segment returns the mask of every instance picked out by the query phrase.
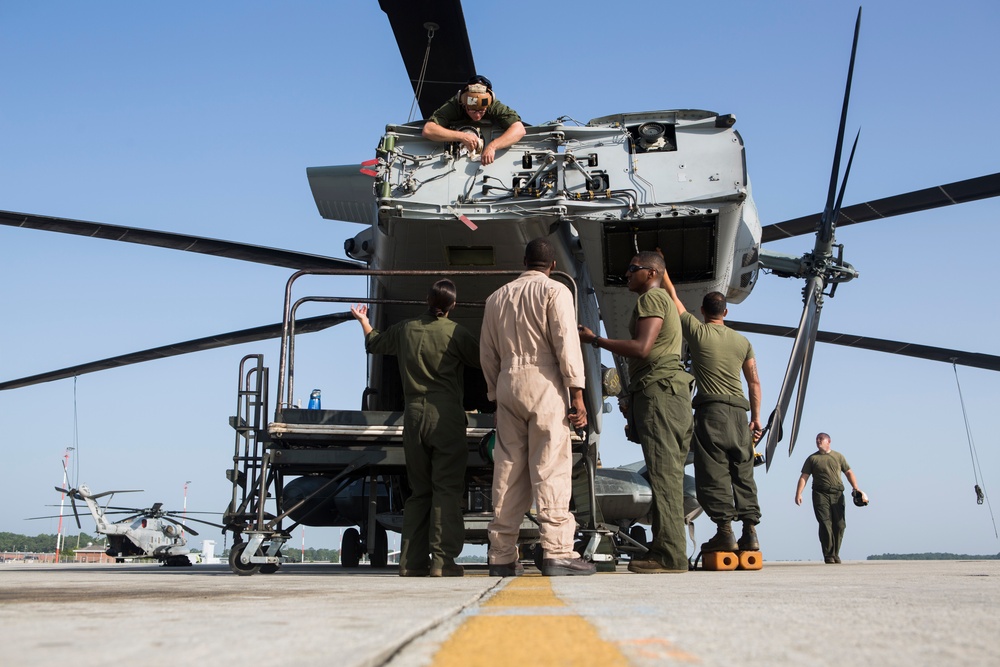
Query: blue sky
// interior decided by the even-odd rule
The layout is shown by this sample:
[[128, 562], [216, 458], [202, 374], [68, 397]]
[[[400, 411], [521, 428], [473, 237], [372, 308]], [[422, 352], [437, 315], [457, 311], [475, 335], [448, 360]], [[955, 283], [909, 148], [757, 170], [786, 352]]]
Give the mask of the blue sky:
[[[385, 123], [406, 121], [412, 96], [386, 16], [371, 2], [68, 3], [7, 2], [0, 5], [0, 71], [5, 95], [0, 111], [0, 208], [192, 234], [338, 256], [358, 226], [320, 219], [304, 176], [306, 167], [354, 163], [372, 157]], [[825, 196], [857, 5], [848, 3], [722, 2], [709, 4], [645, 2], [555, 2], [536, 14], [536, 3], [466, 3], [465, 12], [478, 69], [492, 79], [499, 97], [533, 124], [565, 115], [581, 120], [626, 111], [698, 107], [737, 115], [761, 220], [767, 224], [819, 211]], [[970, 454], [952, 366], [821, 345], [816, 356], [800, 441], [791, 459], [782, 454], [758, 481], [764, 515], [760, 533], [766, 559], [816, 559], [819, 551], [811, 508], [792, 504], [795, 482], [815, 431], [827, 431], [851, 463], [873, 504], [850, 512], [843, 556], [915, 551], [1000, 552], [987, 507], [975, 505]], [[263, 352], [276, 377], [277, 342], [265, 342], [124, 368], [0, 394], [0, 532], [54, 532], [55, 524], [21, 520], [49, 511], [64, 449], [72, 445], [80, 479], [95, 489], [143, 488], [135, 503], [180, 506], [188, 479], [188, 509], [221, 510], [226, 506], [234, 437], [226, 422], [236, 405], [237, 365], [244, 354]], [[280, 320], [282, 291], [290, 271], [153, 248], [0, 227], [0, 380], [14, 378], [127, 352]], [[881, 1], [866, 4], [848, 130], [863, 132], [845, 202], [854, 203], [998, 171], [992, 114], [1000, 105], [998, 86], [1000, 8], [988, 1], [945, 3]], [[1000, 355], [992, 257], [1000, 245], [1000, 201], [992, 200], [846, 228], [836, 235], [861, 276], [826, 303], [820, 328]], [[301, 339], [296, 384], [303, 400], [312, 387], [322, 387], [325, 407], [357, 407], [365, 374], [360, 329], [350, 324]], [[988, 494], [1000, 481], [1000, 452], [992, 419], [1000, 397], [1000, 374], [958, 369]], [[800, 283], [763, 275], [750, 299], [730, 309], [733, 319], [795, 325], [801, 309]], [[755, 337], [768, 412], [779, 388], [791, 343]], [[605, 465], [628, 463], [642, 457], [611, 417], [602, 449]], [[306, 545], [337, 546], [336, 529], [308, 529]], [[804, 237], [768, 247], [797, 254], [812, 246]], [[362, 295], [363, 286], [346, 284], [342, 295]], [[704, 519], [698, 522], [699, 542], [711, 532]]]

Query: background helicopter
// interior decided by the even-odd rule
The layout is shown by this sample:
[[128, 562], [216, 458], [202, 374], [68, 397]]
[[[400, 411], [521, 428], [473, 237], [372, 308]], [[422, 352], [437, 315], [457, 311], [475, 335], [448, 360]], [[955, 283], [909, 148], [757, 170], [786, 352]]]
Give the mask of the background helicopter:
[[[76, 500], [84, 502], [95, 520], [97, 533], [107, 536], [108, 546], [105, 553], [120, 563], [133, 558], [153, 558], [168, 566], [189, 566], [193, 563], [188, 556], [192, 550], [186, 547], [185, 532], [196, 536], [198, 532], [185, 524], [189, 521], [221, 528], [221, 525], [188, 516], [191, 512], [170, 511], [163, 509], [163, 504], [158, 502], [148, 508], [128, 508], [99, 504], [98, 499], [107, 496], [109, 504], [116, 493], [133, 493], [139, 490], [116, 490], [92, 494], [86, 484], [82, 484], [77, 488], [67, 489], [56, 487], [57, 491], [70, 497], [73, 513], [79, 529], [81, 526]], [[110, 518], [119, 515], [130, 515], [119, 519]], [[33, 517], [33, 519], [42, 519], [55, 517]]]
[[[800, 70], [783, 70], [773, 81], [762, 77], [770, 76], [770, 68], [776, 58], [770, 57], [748, 71], [753, 72], [750, 76], [725, 75], [726, 90], [708, 92], [708, 88], [718, 89], [719, 77], [710, 76], [715, 71], [701, 72], [700, 78], [712, 78], [703, 84], [693, 78], [690, 89], [696, 92], [690, 96], [686, 91], [689, 90], [688, 81], [681, 79], [683, 72], [671, 70], [672, 90], [665, 93], [671, 95], [674, 99], [709, 98], [717, 94], [719, 102], [706, 101], [698, 106], [734, 111], [739, 115], [739, 124], [748, 142], [748, 153], [755, 181], [755, 190], [761, 211], [770, 210], [770, 219], [781, 217], [783, 208], [785, 218], [815, 210], [818, 206], [816, 195], [821, 199], [829, 169], [829, 145], [833, 128], [837, 122], [825, 120], [823, 105], [815, 100], [831, 98], [830, 107], [838, 107], [841, 84], [831, 85], [830, 81], [838, 81], [843, 75], [845, 55], [839, 49], [828, 73], [826, 70], [806, 73]], [[216, 275], [228, 269], [211, 269], [211, 273], [202, 274], [202, 281], [182, 296], [159, 291], [154, 283], [162, 278], [147, 283], [139, 268], [156, 262], [155, 253], [162, 251], [129, 247], [118, 251], [103, 251], [96, 248], [102, 244], [81, 239], [50, 239], [38, 242], [39, 251], [34, 256], [56, 252], [60, 248], [69, 246], [72, 257], [66, 257], [59, 265], [72, 272], [73, 280], [63, 279], [60, 286], [50, 296], [44, 290], [30, 295], [34, 299], [52, 300], [69, 321], [81, 321], [83, 317], [96, 317], [100, 323], [88, 324], [85, 328], [102, 328], [102, 331], [119, 331], [136, 344], [125, 344], [124, 349], [138, 349], [145, 345], [144, 338], [138, 331], [142, 325], [131, 317], [116, 322], [117, 308], [109, 308], [107, 311], [95, 312], [100, 304], [88, 299], [79, 315], [73, 311], [72, 299], [79, 298], [70, 296], [70, 303], [60, 300], [72, 292], [66, 291], [69, 283], [75, 288], [80, 287], [85, 293], [106, 290], [109, 293], [119, 293], [127, 301], [156, 300], [158, 309], [193, 307], [203, 298], [206, 309], [214, 311], [212, 317], [225, 317], [225, 324], [221, 327], [202, 328], [208, 316], [193, 318], [197, 327], [188, 322], [189, 329], [196, 330], [169, 336], [165, 330], [168, 324], [172, 328], [177, 322], [164, 323], [153, 319], [152, 314], [146, 316], [152, 329], [163, 344], [171, 340], [181, 340], [210, 332], [212, 330], [229, 330], [270, 320], [273, 310], [260, 305], [272, 303], [263, 295], [274, 293], [288, 272], [264, 267], [250, 272], [256, 276], [259, 273], [266, 276], [257, 282], [257, 278], [242, 274], [232, 278], [232, 283], [224, 284], [225, 278]], [[864, 118], [865, 135], [862, 137], [862, 155], [887, 156], [882, 163], [870, 169], [872, 176], [866, 181], [859, 161], [852, 177], [851, 191], [859, 193], [857, 197], [850, 197], [848, 203], [884, 196], [893, 192], [902, 192], [988, 172], [990, 169], [985, 163], [977, 167], [975, 154], [970, 158], [963, 156], [960, 164], [956, 151], [962, 144], [960, 136], [949, 137], [950, 140], [921, 143], [913, 158], [906, 151], [914, 147], [912, 137], [917, 136], [916, 130], [908, 132], [901, 126], [907, 115], [900, 110], [908, 107], [905, 102], [892, 107], [893, 112], [886, 113], [885, 108], [889, 105], [874, 105], [883, 109], [875, 118]], [[887, 375], [900, 374], [902, 388], [882, 388], [881, 392], [869, 394], [866, 399], [859, 401], [859, 407], [837, 410], [838, 418], [843, 412], [852, 412], [852, 424], [843, 424], [839, 433], [827, 424], [827, 411], [818, 427], [834, 431], [835, 439], [856, 442], [877, 438], [882, 443], [895, 437], [910, 442], [909, 447], [921, 446], [924, 458], [936, 458], [941, 451], [941, 442], [953, 432], [954, 439], [962, 440], [961, 425], [958, 421], [957, 428], [938, 431], [923, 429], [935, 433], [932, 437], [924, 435], [900, 435], [894, 423], [891, 429], [883, 426], [872, 427], [872, 424], [883, 424], [884, 417], [890, 409], [884, 399], [887, 392], [891, 396], [889, 403], [900, 400], [909, 407], [914, 405], [914, 398], [895, 398], [909, 389], [908, 385], [930, 385], [950, 395], [953, 379], [951, 369], [944, 368], [933, 382], [927, 379], [928, 372], [938, 373], [913, 362], [870, 361], [874, 355], [850, 351], [836, 351], [836, 361], [824, 363], [823, 356], [831, 356], [827, 351], [817, 357], [814, 377], [834, 377], [834, 371], [838, 380], [835, 386], [826, 388], [814, 381], [810, 394], [816, 406], [854, 405], [855, 396], [845, 395], [848, 381], [861, 371], [844, 371], [842, 367], [845, 356], [847, 359], [861, 358], [860, 365], [892, 364], [893, 371], [880, 374], [888, 384]], [[358, 156], [370, 155], [374, 137], [382, 131], [380, 125], [385, 122], [386, 116], [400, 116], [402, 114], [376, 114], [375, 129], [363, 137], [361, 150], [348, 150], [356, 135], [363, 134], [356, 126], [358, 113], [350, 113], [350, 132], [337, 131], [343, 128], [330, 128], [327, 146], [314, 146], [315, 156], [287, 161], [294, 164], [273, 164], [277, 174], [279, 166], [289, 172], [277, 177], [294, 182], [295, 202], [292, 197], [282, 200], [283, 212], [271, 211], [263, 200], [255, 200], [240, 218], [249, 219], [253, 215], [262, 215], [262, 218], [292, 220], [279, 226], [253, 233], [261, 234], [253, 240], [271, 245], [292, 245], [287, 234], [297, 235], [298, 239], [307, 239], [305, 247], [336, 248], [349, 233], [340, 231], [328, 233], [326, 227], [315, 222], [299, 223], [295, 218], [314, 221], [314, 213], [303, 186], [301, 170], [306, 165], [336, 163], [338, 160], [330, 157], [329, 145], [335, 142], [343, 156], [339, 161], [348, 162]], [[843, 305], [838, 299], [824, 314], [824, 328], [849, 331], [864, 329], [868, 333], [896, 339], [908, 338], [892, 326], [893, 321], [850, 321], [857, 318], [857, 312], [864, 312], [866, 307], [875, 313], [889, 291], [898, 306], [893, 311], [901, 314], [907, 312], [905, 301], [909, 296], [905, 287], [911, 284], [915, 288], [919, 284], [913, 280], [912, 270], [901, 281], [898, 266], [874, 254], [865, 261], [863, 256], [867, 251], [857, 242], [850, 244], [850, 260], [863, 271], [863, 281], [851, 286], [850, 301], [845, 296]], [[155, 386], [158, 382], [139, 379], [140, 370], [122, 369], [114, 374], [125, 379], [112, 382], [95, 376], [81, 379], [82, 416], [84, 417], [84, 437], [87, 435], [86, 421], [96, 418], [100, 409], [94, 403], [104, 403], [110, 410], [106, 419], [126, 431], [133, 414], [164, 415], [164, 406], [168, 406], [175, 396], [191, 395], [189, 387], [176, 388], [162, 395]], [[192, 376], [198, 377], [199, 384], [217, 382], [217, 389], [214, 392], [219, 398], [199, 398], [195, 401], [185, 401], [183, 417], [186, 425], [200, 423], [201, 420], [208, 424], [221, 422], [220, 415], [231, 412], [233, 360], [238, 354], [227, 355], [225, 363], [220, 362], [215, 369], [212, 368], [214, 362], [173, 360], [169, 364], [158, 364], [157, 379], [164, 375], [176, 373], [180, 382], [187, 383]], [[969, 244], [970, 233], [961, 233], [961, 220], [951, 219], [968, 215], [964, 206], [961, 213], [952, 208], [940, 219], [952, 220], [949, 231], [953, 233], [945, 238], [934, 234], [937, 228], [929, 228], [922, 234], [919, 222], [907, 223], [907, 230], [915, 230], [907, 235], [867, 229], [862, 233], [878, 238], [883, 232], [887, 239], [876, 252], [883, 253], [890, 247], [904, 266], [908, 255], [920, 256], [924, 245], [931, 243], [939, 252], [936, 263], [942, 262], [949, 253], [947, 243], [956, 243], [955, 253], [968, 250], [971, 245], [990, 246], [989, 235], [993, 231], [979, 225], [972, 225], [979, 243]], [[209, 226], [223, 223], [221, 207], [217, 215], [206, 209], [204, 223], [201, 215], [195, 215], [189, 204], [186, 215], [191, 223], [171, 215], [170, 219], [160, 218], [162, 210], [150, 211], [149, 201], [162, 199], [157, 194], [166, 191], [192, 193], [190, 198], [185, 196], [185, 202], [204, 198], [199, 195], [199, 187], [193, 183], [191, 191], [181, 183], [168, 183], [163, 177], [136, 204], [135, 212], [123, 214], [121, 219], [112, 220], [121, 224], [138, 224], [145, 227], [178, 229], [178, 225], [190, 224], [190, 233], [224, 238], [241, 238], [242, 231], [233, 231], [233, 233], [209, 231]], [[741, 54], [752, 62], [758, 54], [763, 56], [763, 51], [755, 51], [751, 44], [779, 37], [787, 39], [787, 54], [806, 53], [807, 34], [814, 37], [816, 29], [833, 20], [844, 22], [844, 17], [830, 14], [805, 22], [805, 16], [792, 8], [785, 14], [787, 22], [757, 30], [750, 42], [741, 34], [732, 36]], [[504, 74], [503, 59], [482, 61], [483, 55], [477, 63], [480, 69], [492, 75], [501, 99], [513, 103], [525, 115], [538, 122], [560, 111], [549, 100], [540, 105], [541, 95], [537, 103], [516, 76]], [[90, 262], [83, 262], [83, 253], [119, 252], [137, 262], [135, 274], [125, 276], [126, 269], [104, 278], [105, 285], [84, 287], [81, 284], [85, 277], [77, 274], [90, 271]], [[31, 406], [43, 408], [46, 420], [53, 419], [51, 405], [59, 397], [61, 405], [68, 406], [72, 398], [68, 383], [61, 383], [64, 387], [50, 386], [39, 390], [21, 390], [17, 397], [8, 393], [3, 399], [14, 415]], [[865, 112], [866, 104], [861, 100], [866, 90], [870, 97], [879, 93], [873, 88], [863, 86], [863, 78], [871, 82], [888, 80], [893, 75], [879, 69], [879, 58], [864, 49], [879, 49], [878, 40], [865, 41], [862, 52], [862, 65], [855, 91], [854, 113]], [[74, 354], [62, 336], [59, 341], [40, 345], [46, 349], [46, 355], [64, 359], [66, 365], [80, 360], [102, 356], [101, 352], [92, 352], [97, 349], [106, 350], [105, 357], [123, 350], [122, 340], [114, 341], [111, 336], [93, 346], [88, 344]], [[628, 68], [615, 67], [615, 77], [620, 81], [623, 96], [629, 87], [629, 108], [661, 108], [665, 92], [660, 88], [655, 95], [639, 83], [642, 80], [638, 76], [630, 86], [630, 77], [639, 73], [625, 70]], [[910, 62], [916, 71], [926, 72], [934, 63], [920, 61], [918, 53], [921, 50], [923, 41], [930, 39], [930, 35], [940, 35], [941, 15], [924, 25], [930, 30], [933, 24], [933, 33], [924, 34], [915, 16], [908, 17], [912, 22], [906, 23], [906, 29], [893, 28], [895, 34], [904, 33], [904, 37], [914, 39], [922, 45], [903, 49], [907, 54], [914, 54]], [[24, 191], [17, 195], [17, 199], [25, 203], [4, 205], [22, 210], [46, 211], [71, 217], [106, 221], [110, 216], [75, 208], [68, 200], [61, 210], [52, 210], [41, 198], [50, 196], [48, 192], [38, 192], [38, 204], [29, 204], [30, 186], [24, 186]], [[355, 375], [357, 378], [364, 372], [355, 365], [356, 373], [351, 370], [352, 359], [342, 358], [350, 355], [338, 355], [339, 370], [333, 371], [331, 366], [310, 371], [311, 378], [300, 375], [298, 382], [300, 387], [324, 386], [324, 397], [327, 403], [331, 401], [330, 379], [335, 371], [338, 376]], [[194, 427], [199, 454], [184, 457], [182, 461], [172, 461], [164, 457], [166, 465], [188, 466], [196, 456], [203, 456], [210, 442], [213, 447], [226, 440], [230, 435], [224, 424], [214, 427], [210, 425]], [[984, 345], [973, 342], [960, 344], [951, 337], [968, 335], [970, 332], [956, 332], [951, 325], [935, 331], [934, 327], [944, 325], [921, 318], [921, 341], [951, 343], [954, 347], [989, 349]], [[775, 362], [775, 371], [765, 371], [766, 395], [770, 399], [781, 372], [778, 367], [782, 367], [787, 358], [787, 344], [776, 345], [775, 352], [769, 354], [767, 348], [773, 344], [755, 338], [759, 356]], [[177, 445], [177, 438], [164, 429], [148, 429], [149, 423], [157, 421], [148, 417], [134, 424], [134, 428], [148, 434], [147, 448], [153, 451], [171, 449]], [[989, 108], [990, 101], [973, 96], [986, 94], [986, 91], [957, 89], [948, 95], [947, 86], [952, 83], [939, 76], [935, 81], [937, 97], [961, 99], [970, 107]], [[374, 9], [371, 23], [361, 16], [358, 25], [367, 42], [356, 45], [355, 52], [371, 53], [370, 42], [374, 35], [385, 33], [385, 16]], [[770, 94], [766, 111], [756, 114], [752, 110], [746, 113], [732, 101], [750, 93], [741, 86], [761, 88]], [[968, 40], [954, 48], [942, 50], [952, 54], [964, 54], [962, 65], [966, 67], [985, 58], [974, 49], [985, 49], [986, 41]], [[334, 347], [352, 349], [358, 342], [350, 330], [336, 333], [334, 341], [342, 339], [345, 341], [342, 345], [331, 345], [329, 337], [315, 344], [320, 357], [333, 356], [328, 350]], [[784, 294], [780, 300], [780, 315], [773, 320], [791, 322], [795, 316], [789, 314], [789, 304], [798, 302], [798, 286], [772, 288]], [[167, 269], [161, 275], [185, 276], [198, 274], [200, 262], [210, 262], [204, 258], [186, 258], [177, 261], [178, 266]], [[806, 187], [808, 164], [790, 161], [792, 156], [820, 156], [822, 167], [817, 169], [827, 173]], [[751, 319], [742, 312], [749, 308], [765, 310], [774, 305], [766, 296], [766, 281], [757, 287], [758, 295], [739, 308], [739, 319]], [[567, 17], [563, 24], [568, 34], [585, 34], [587, 23], [595, 23], [593, 14], [587, 18], [585, 10], [578, 16]], [[227, 449], [221, 445], [217, 459], [212, 463], [211, 473], [196, 482], [201, 489], [216, 483], [218, 471], [226, 465]], [[61, 364], [31, 364], [29, 359], [11, 359], [9, 364], [24, 367], [24, 372], [4, 372], [4, 378], [24, 375]], [[97, 190], [99, 183], [87, 183], [87, 175], [81, 171], [60, 186], [68, 195], [72, 188], [85, 184], [85, 188]], [[115, 192], [121, 196], [116, 205], [125, 207], [131, 192], [141, 193], [142, 178], [123, 187], [115, 187]], [[889, 34], [889, 28], [882, 28], [877, 12], [870, 12], [866, 16], [866, 35]], [[967, 480], [967, 460], [960, 457], [964, 450], [960, 444], [955, 456], [948, 456], [948, 463], [957, 462], [962, 489], [965, 489]], [[388, 75], [398, 73], [398, 53], [390, 42], [383, 47], [388, 56], [384, 72]], [[38, 235], [31, 232], [8, 231], [8, 235], [18, 234], [19, 255], [29, 255], [33, 241], [28, 238]], [[610, 110], [605, 99], [599, 103], [577, 94], [583, 108], [595, 107], [589, 118]], [[220, 293], [253, 295], [252, 299], [226, 299], [224, 304], [219, 299], [205, 293], [208, 281]], [[402, 107], [408, 104], [406, 99], [406, 80], [398, 75], [394, 85], [387, 85], [387, 89], [399, 88], [399, 99]], [[993, 391], [987, 383], [973, 390], [975, 400], [987, 403]], [[865, 459], [851, 458], [858, 471], [870, 475], [877, 474], [873, 465]], [[115, 458], [125, 459], [127, 455], [124, 445], [120, 449], [110, 443], [105, 455], [114, 461]], [[35, 426], [16, 426], [25, 429], [25, 435], [20, 438], [37, 440], [37, 425], [41, 419], [30, 420]], [[25, 312], [17, 294], [4, 294], [11, 300], [8, 312]], [[729, 10], [737, 23], [748, 24], [753, 18], [734, 7]], [[97, 392], [106, 385], [114, 398], [90, 399], [89, 391]], [[920, 97], [921, 107], [930, 117], [934, 114], [930, 107], [938, 100], [928, 100], [923, 94]], [[765, 113], [769, 122], [780, 124], [781, 129], [770, 135], [766, 129], [758, 134], [757, 128], [766, 127]], [[877, 288], [877, 274], [885, 266], [888, 273], [886, 287]], [[779, 193], [783, 201], [772, 200], [767, 206], [763, 198], [770, 182], [770, 193]], [[7, 264], [12, 276], [32, 275], [29, 269], [17, 270], [16, 264]], [[789, 525], [783, 521], [775, 521], [781, 511], [776, 501], [770, 517], [774, 525]], [[919, 155], [920, 169], [907, 175], [899, 165], [917, 163]], [[23, 336], [5, 347], [6, 350], [24, 348]], [[941, 303], [961, 296], [950, 290], [939, 297]], [[635, 458], [635, 450], [625, 449], [625, 453], [617, 461], [628, 461]], [[976, 29], [970, 17], [963, 17], [963, 29]], [[793, 21], [804, 20], [804, 29], [796, 36]], [[933, 483], [929, 480], [910, 480], [918, 489]], [[725, 45], [712, 45], [720, 49], [719, 63], [726, 62]], [[954, 515], [956, 509], [948, 504], [951, 499], [946, 499], [941, 509]], [[517, 25], [503, 23], [509, 34], [517, 35]], [[784, 503], [789, 492], [782, 487], [776, 495]], [[474, 30], [477, 24], [470, 7], [465, 8]], [[485, 44], [487, 40], [473, 36], [473, 40], [477, 44], [477, 54], [480, 54], [479, 44]], [[162, 161], [170, 162], [170, 152], [158, 153]], [[898, 44], [891, 59], [899, 67]], [[605, 460], [614, 463], [608, 447], [604, 449]], [[217, 163], [209, 156], [206, 162], [221, 169], [223, 162]], [[793, 138], [798, 145], [793, 148], [781, 142]], [[224, 163], [230, 165], [236, 152], [228, 153]], [[789, 252], [801, 252], [801, 243], [789, 249]], [[72, 428], [64, 422], [63, 434], [70, 434]], [[942, 482], [937, 473], [932, 481], [936, 487]], [[893, 231], [901, 229], [903, 223], [891, 223]], [[886, 143], [890, 139], [899, 139], [907, 135], [906, 141]], [[242, 174], [243, 179], [257, 178], [257, 174]], [[983, 211], [986, 203], [969, 205]], [[857, 239], [862, 232], [851, 230], [843, 232], [854, 234]], [[852, 384], [850, 392], [865, 393]], [[221, 199], [228, 206], [231, 204], [231, 196]], [[74, 197], [85, 197], [89, 195], [74, 191]], [[696, 15], [688, 17], [692, 25], [699, 17]], [[267, 123], [255, 123], [254, 132]], [[309, 133], [309, 141], [315, 141], [315, 131]], [[819, 140], [824, 145], [815, 147], [810, 143]], [[925, 295], [917, 302], [922, 306], [928, 297]], [[805, 66], [807, 59], [799, 59], [798, 66]], [[922, 220], [930, 219], [931, 214], [922, 214]], [[839, 326], [836, 323], [838, 316], [845, 321]], [[644, 96], [649, 95], [650, 103], [643, 103]], [[128, 290], [135, 289], [136, 293], [130, 298]], [[936, 420], [932, 427], [945, 426]], [[261, 211], [255, 214], [249, 210], [256, 207]], [[319, 120], [312, 127], [324, 127]], [[974, 272], [975, 262], [966, 268]], [[345, 43], [345, 51], [350, 52], [352, 47]], [[866, 452], [857, 454], [863, 457], [873, 455]], [[926, 159], [929, 154], [938, 156], [936, 159]], [[940, 400], [933, 400], [933, 406], [938, 407]], [[789, 553], [795, 555], [794, 547], [789, 547]], [[687, 18], [676, 14], [674, 20]], [[302, 206], [297, 212], [288, 208]], [[775, 167], [769, 173], [767, 163]], [[21, 455], [30, 457], [32, 454], [24, 451]], [[974, 416], [977, 413], [974, 406], [970, 409]], [[943, 164], [950, 165], [950, 169], [942, 169]], [[874, 301], [874, 305], [867, 306], [866, 301]], [[221, 353], [208, 353], [211, 358]], [[202, 180], [207, 183], [211, 180], [208, 176]], [[632, 104], [634, 92], [638, 99]], [[926, 400], [919, 395], [915, 401]], [[922, 411], [931, 412], [930, 405]], [[915, 244], [911, 250], [905, 244]], [[28, 165], [20, 165], [20, 169], [26, 169]], [[927, 171], [934, 168], [934, 176]], [[143, 141], [152, 141], [152, 135]], [[64, 147], [73, 143], [62, 142]], [[323, 71], [323, 76], [328, 76], [329, 72]], [[699, 92], [703, 85], [706, 92]], [[594, 67], [593, 60], [587, 66]], [[807, 98], [810, 102], [807, 106], [804, 102]], [[913, 30], [912, 38], [907, 31]], [[616, 430], [610, 425], [609, 432]], [[193, 225], [196, 218], [199, 226]], [[767, 316], [752, 319], [767, 319]], [[947, 24], [948, 16], [942, 20]], [[229, 322], [240, 322], [230, 326]], [[532, 114], [529, 110], [539, 109]], [[41, 283], [33, 286], [42, 288]], [[69, 244], [90, 244], [86, 246]], [[902, 291], [896, 288], [902, 284]], [[792, 518], [790, 525], [796, 525]], [[809, 86], [816, 85], [815, 91]], [[949, 272], [941, 270], [942, 275]], [[941, 466], [935, 466], [937, 472]], [[39, 283], [44, 276], [39, 276]], [[78, 109], [74, 115], [81, 113]], [[808, 191], [809, 197], [803, 195]], [[780, 115], [775, 110], [780, 109]]]

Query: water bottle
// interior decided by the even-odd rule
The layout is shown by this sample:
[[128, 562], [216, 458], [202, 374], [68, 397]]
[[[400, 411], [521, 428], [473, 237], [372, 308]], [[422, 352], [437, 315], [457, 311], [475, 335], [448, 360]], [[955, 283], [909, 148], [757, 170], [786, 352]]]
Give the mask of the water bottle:
[[310, 394], [308, 405], [308, 409], [312, 410], [316, 410], [321, 409], [321, 389], [314, 389]]

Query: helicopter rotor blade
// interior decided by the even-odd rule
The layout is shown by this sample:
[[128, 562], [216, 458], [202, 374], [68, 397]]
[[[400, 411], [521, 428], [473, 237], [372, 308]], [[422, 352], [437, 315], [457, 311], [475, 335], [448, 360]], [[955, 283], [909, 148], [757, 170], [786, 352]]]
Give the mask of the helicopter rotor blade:
[[807, 335], [802, 365], [800, 369], [798, 387], [794, 409], [792, 413], [792, 424], [789, 443], [789, 455], [791, 455], [798, 437], [801, 418], [804, 408], [816, 339], [819, 319], [819, 310], [813, 319], [812, 325]]
[[852, 46], [850, 61], [836, 143], [827, 199], [816, 240], [816, 249], [818, 253], [822, 248], [828, 253], [833, 240], [834, 231], [838, 211], [835, 207], [835, 197], [837, 196], [840, 168], [852, 83], [861, 23], [861, 8], [859, 7]]
[[112, 495], [118, 493], [125, 493], [142, 492], [142, 490], [112, 490], [110, 491], [106, 491], [96, 494], [92, 494], [90, 497], [94, 499], [100, 498], [106, 496]]
[[[818, 331], [816, 338], [817, 342], [904, 356], [932, 361], [941, 362], [994, 371], [1000, 371], [1000, 356], [877, 338], [844, 333]], [[794, 338], [799, 330], [795, 327], [752, 323], [726, 319], [726, 325], [739, 332], [789, 338]]]
[[[239, 344], [280, 337], [282, 330], [282, 323], [268, 325], [236, 331], [131, 353], [13, 380], [0, 382], [0, 391], [34, 385], [128, 365]], [[353, 319], [350, 312], [346, 312], [296, 320], [295, 328], [296, 334], [316, 332]]]
[[79, 493], [78, 489], [67, 489], [60, 487], [55, 487], [55, 490], [69, 497], [78, 529], [82, 529], [82, 525], [77, 507], [75, 502], [78, 497], [82, 500], [84, 499]]
[[82, 529], [82, 525], [76, 503], [71, 495], [71, 506], [73, 510], [74, 516], [79, 529]]
[[[208, 521], [191, 517], [192, 516], [187, 516], [182, 519], [188, 522], [196, 522], [218, 528], [222, 529], [226, 528], [223, 525]], [[174, 513], [173, 516], [178, 516], [178, 514]], [[190, 528], [187, 529], [190, 530]]]
[[808, 335], [813, 326], [813, 322], [817, 315], [818, 307], [816, 287], [818, 279], [812, 279], [809, 284], [805, 303], [780, 391], [776, 407], [772, 413], [769, 424], [769, 431], [765, 451], [765, 460], [766, 470], [770, 468], [770, 463], [783, 430], [782, 425], [798, 380], [798, 376], [803, 364], [808, 344]]
[[[941, 185], [852, 205], [841, 209], [837, 225], [840, 227], [948, 206], [1000, 196], [1000, 172], [992, 174]], [[761, 240], [762, 244], [812, 233], [817, 229], [822, 214], [812, 214], [807, 216], [763, 226]]]
[[798, 396], [793, 410], [789, 452], [793, 450], [798, 433], [818, 327], [825, 286], [848, 280], [857, 275], [853, 268], [833, 256], [836, 223], [857, 144], [856, 138], [845, 171], [843, 182], [839, 181], [847, 118], [861, 23], [861, 8], [858, 10], [851, 53], [826, 201], [811, 254], [802, 257], [801, 264], [804, 270], [795, 274], [805, 278], [804, 307], [788, 364], [772, 419], [775, 428], [769, 428], [765, 453], [765, 469], [769, 470], [792, 396], [798, 385]]
[[355, 261], [223, 240], [124, 226], [8, 211], [0, 211], [0, 225], [77, 235], [159, 247], [299, 270], [332, 269], [352, 269], [365, 268], [365, 264]]
[[[445, 101], [454, 95], [476, 71], [474, 60], [460, 0], [379, 0], [380, 7], [387, 15], [415, 94], [419, 93], [418, 104], [423, 117], [427, 118]], [[434, 24], [433, 32], [428, 40], [431, 27], [427, 24]]]

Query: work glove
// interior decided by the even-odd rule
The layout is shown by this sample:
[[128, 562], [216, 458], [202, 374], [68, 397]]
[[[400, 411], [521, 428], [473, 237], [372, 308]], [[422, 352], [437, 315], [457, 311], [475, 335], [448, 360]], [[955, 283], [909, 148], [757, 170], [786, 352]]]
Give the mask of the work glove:
[[854, 504], [859, 507], [867, 506], [869, 504], [869, 500], [867, 496], [864, 492], [859, 489], [852, 491], [852, 496]]

